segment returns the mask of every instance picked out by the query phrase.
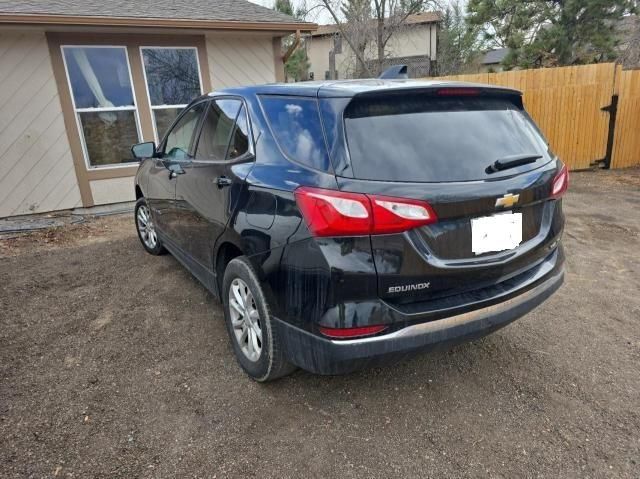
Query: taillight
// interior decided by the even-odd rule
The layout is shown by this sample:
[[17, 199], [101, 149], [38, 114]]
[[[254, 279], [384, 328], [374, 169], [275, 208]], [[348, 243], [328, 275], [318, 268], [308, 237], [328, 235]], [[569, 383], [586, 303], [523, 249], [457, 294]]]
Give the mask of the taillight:
[[433, 223], [437, 220], [435, 213], [429, 204], [423, 201], [358, 193], [353, 193], [309, 187], [300, 187], [295, 192], [297, 203], [313, 236], [348, 236], [396, 233]]
[[369, 196], [373, 206], [373, 229], [372, 234], [379, 234], [399, 232], [430, 224], [436, 222], [436, 214], [427, 202], [414, 200], [402, 199], [379, 196]]
[[371, 219], [372, 215], [370, 203], [366, 195], [354, 193], [345, 193], [337, 191], [306, 187], [300, 187], [295, 192], [297, 202], [311, 232], [316, 236], [369, 235], [371, 230]]
[[348, 339], [360, 337], [370, 336], [381, 332], [387, 328], [385, 325], [377, 325], [371, 326], [349, 328], [334, 328], [320, 327], [320, 332], [325, 336], [336, 339]]
[[568, 188], [569, 178], [569, 174], [566, 165], [563, 165], [561, 169], [557, 174], [553, 180], [552, 185], [551, 198], [556, 199], [562, 197]]

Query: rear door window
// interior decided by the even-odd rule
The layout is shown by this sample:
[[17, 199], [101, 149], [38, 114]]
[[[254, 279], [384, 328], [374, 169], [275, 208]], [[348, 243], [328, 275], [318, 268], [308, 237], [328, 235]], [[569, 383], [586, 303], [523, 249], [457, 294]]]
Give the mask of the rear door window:
[[[549, 161], [548, 147], [528, 115], [506, 97], [437, 97], [430, 95], [402, 95], [360, 99], [356, 98], [347, 107], [344, 113], [344, 123], [352, 169], [356, 178], [376, 180], [418, 182], [466, 181], [509, 176], [535, 168]], [[489, 174], [487, 168], [497, 160], [516, 155], [541, 155], [540, 159], [533, 163]]]
[[318, 109], [318, 101], [314, 98], [271, 96], [262, 96], [261, 102], [272, 132], [282, 151], [292, 160], [319, 170], [330, 171], [329, 161]]
[[212, 101], [205, 117], [197, 146], [197, 159], [203, 161], [224, 161], [226, 156], [232, 131], [234, 127], [235, 121], [242, 104], [240, 100], [230, 99], [221, 99]]
[[227, 155], [227, 159], [233, 160], [242, 156], [249, 151], [249, 131], [246, 112], [244, 106], [242, 106], [237, 118], [236, 124], [233, 132], [231, 141]]

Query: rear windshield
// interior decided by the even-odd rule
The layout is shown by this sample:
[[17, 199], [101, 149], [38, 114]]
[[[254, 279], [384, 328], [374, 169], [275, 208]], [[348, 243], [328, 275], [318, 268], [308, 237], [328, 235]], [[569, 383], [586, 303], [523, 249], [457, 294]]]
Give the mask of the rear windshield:
[[[345, 129], [354, 177], [361, 179], [426, 182], [465, 181], [505, 176], [532, 169], [548, 161], [548, 147], [530, 118], [507, 98], [475, 97], [438, 97], [423, 95], [405, 96], [399, 97], [382, 97], [366, 99], [354, 99], [344, 112]], [[487, 168], [497, 160], [516, 155], [542, 155], [535, 163], [488, 174]]]

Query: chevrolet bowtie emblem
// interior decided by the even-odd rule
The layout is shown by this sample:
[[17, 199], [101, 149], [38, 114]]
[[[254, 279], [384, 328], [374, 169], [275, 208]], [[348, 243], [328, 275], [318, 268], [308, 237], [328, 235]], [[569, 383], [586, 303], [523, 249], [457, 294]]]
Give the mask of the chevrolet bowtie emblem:
[[497, 199], [495, 205], [497, 207], [503, 207], [507, 208], [511, 207], [517, 203], [518, 203], [519, 199], [519, 194], [515, 195], [511, 194], [507, 194], [502, 197]]

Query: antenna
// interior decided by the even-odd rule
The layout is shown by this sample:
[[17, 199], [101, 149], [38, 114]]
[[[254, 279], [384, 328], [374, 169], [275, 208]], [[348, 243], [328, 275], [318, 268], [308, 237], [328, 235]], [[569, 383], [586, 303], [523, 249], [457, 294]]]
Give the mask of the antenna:
[[381, 79], [408, 79], [408, 69], [407, 65], [394, 65], [385, 70], [378, 78]]

